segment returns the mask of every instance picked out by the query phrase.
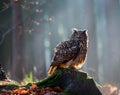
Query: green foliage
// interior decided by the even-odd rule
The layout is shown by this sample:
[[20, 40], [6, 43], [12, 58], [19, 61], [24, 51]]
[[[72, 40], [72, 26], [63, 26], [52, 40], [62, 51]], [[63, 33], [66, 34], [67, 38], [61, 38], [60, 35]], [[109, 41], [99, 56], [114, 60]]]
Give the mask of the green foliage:
[[23, 81], [27, 83], [29, 83], [33, 82], [33, 75], [31, 71], [28, 75], [26, 75]]

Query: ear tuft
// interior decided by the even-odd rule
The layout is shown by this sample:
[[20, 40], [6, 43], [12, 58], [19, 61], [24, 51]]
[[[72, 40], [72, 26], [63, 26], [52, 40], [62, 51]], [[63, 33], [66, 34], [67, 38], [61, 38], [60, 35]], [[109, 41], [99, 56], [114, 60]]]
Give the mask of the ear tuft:
[[87, 31], [89, 30], [84, 29], [82, 33], [88, 35]]
[[73, 32], [77, 32], [79, 30], [77, 28], [73, 28], [72, 30]]
[[87, 32], [89, 30], [85, 29], [84, 28], [83, 32]]

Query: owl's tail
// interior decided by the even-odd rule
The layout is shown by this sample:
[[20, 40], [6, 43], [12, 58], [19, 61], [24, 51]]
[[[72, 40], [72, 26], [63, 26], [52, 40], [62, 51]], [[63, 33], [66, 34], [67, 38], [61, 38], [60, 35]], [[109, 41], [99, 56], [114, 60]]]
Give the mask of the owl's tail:
[[52, 75], [57, 68], [57, 66], [50, 66], [49, 71], [48, 69], [48, 74], [51, 75]]

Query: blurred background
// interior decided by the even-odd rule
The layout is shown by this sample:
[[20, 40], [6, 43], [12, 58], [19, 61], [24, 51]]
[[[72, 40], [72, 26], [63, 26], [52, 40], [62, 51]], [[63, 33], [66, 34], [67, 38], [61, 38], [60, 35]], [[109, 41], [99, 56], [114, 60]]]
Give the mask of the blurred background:
[[120, 0], [0, 0], [0, 63], [3, 67], [9, 77], [17, 81], [23, 81], [25, 77], [30, 77], [34, 80], [38, 79], [38, 80], [42, 79], [47, 76], [47, 71], [49, 67], [53, 54], [53, 50], [56, 45], [60, 42], [66, 40], [70, 38], [72, 28], [77, 27], [75, 28], [82, 29], [87, 29], [89, 37], [89, 44], [87, 60], [85, 64], [82, 69], [90, 74], [98, 83], [102, 84], [109, 83], [120, 87], [120, 49], [119, 51], [120, 43]]

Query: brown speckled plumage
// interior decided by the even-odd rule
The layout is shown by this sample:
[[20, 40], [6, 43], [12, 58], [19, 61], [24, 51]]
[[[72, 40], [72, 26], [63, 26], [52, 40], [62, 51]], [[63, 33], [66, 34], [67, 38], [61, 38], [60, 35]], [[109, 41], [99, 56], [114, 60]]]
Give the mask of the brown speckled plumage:
[[54, 55], [52, 59], [52, 60], [48, 73], [49, 74], [51, 75], [57, 68], [74, 68], [76, 69], [81, 67], [85, 62], [87, 52], [88, 44], [88, 38], [87, 31], [85, 30], [78, 31], [77, 29], [73, 29], [73, 32], [71, 36], [70, 40], [62, 42], [61, 42], [55, 47], [54, 51]]

